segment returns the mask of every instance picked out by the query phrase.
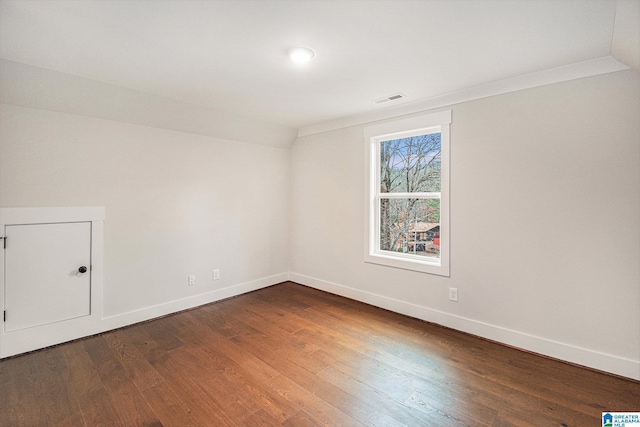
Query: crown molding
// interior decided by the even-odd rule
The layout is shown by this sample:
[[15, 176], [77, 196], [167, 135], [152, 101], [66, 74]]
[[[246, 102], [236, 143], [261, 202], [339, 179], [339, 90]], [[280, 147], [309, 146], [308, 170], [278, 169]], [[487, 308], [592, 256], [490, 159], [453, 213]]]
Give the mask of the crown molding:
[[378, 121], [453, 105], [484, 98], [577, 79], [626, 70], [628, 66], [618, 61], [611, 56], [606, 56], [550, 69], [501, 80], [469, 88], [459, 91], [441, 95], [373, 112], [345, 117], [308, 126], [298, 129], [298, 137], [306, 136]]

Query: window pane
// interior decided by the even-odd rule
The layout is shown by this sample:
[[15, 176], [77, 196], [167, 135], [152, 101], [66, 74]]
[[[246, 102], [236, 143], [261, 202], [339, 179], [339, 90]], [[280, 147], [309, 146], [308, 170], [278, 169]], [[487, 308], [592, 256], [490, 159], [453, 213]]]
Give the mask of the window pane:
[[380, 249], [384, 250], [439, 258], [440, 254], [440, 199], [380, 199]]
[[440, 192], [441, 170], [441, 133], [422, 135], [380, 142], [380, 180], [382, 193], [395, 192]]

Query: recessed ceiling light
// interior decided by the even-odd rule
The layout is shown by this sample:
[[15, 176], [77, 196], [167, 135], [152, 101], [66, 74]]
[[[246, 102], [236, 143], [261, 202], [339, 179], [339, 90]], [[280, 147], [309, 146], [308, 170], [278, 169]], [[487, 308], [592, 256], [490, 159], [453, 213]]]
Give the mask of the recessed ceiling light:
[[289, 50], [288, 53], [289, 56], [292, 61], [298, 64], [303, 64], [311, 60], [315, 56], [315, 52], [313, 50], [303, 47], [297, 47]]

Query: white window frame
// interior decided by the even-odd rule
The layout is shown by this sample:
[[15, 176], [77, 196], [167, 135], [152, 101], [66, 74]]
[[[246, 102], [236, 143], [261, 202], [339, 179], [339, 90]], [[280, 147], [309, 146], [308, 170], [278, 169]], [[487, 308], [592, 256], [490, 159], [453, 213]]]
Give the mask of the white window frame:
[[[449, 170], [451, 110], [397, 120], [365, 127], [364, 132], [366, 161], [365, 162], [365, 210], [364, 255], [365, 262], [449, 277], [450, 273], [450, 206]], [[440, 257], [427, 257], [383, 250], [380, 249], [380, 214], [379, 210], [380, 190], [380, 142], [437, 132], [441, 133], [441, 180], [440, 205]], [[394, 193], [385, 195], [385, 198], [437, 198], [438, 193]]]

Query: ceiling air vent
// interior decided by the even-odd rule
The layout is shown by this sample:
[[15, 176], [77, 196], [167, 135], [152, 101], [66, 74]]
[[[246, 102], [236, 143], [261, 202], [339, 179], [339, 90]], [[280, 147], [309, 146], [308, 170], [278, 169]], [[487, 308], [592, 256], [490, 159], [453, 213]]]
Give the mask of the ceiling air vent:
[[380, 104], [385, 103], [391, 101], [395, 101], [406, 97], [404, 94], [399, 93], [378, 99], [374, 101], [376, 104]]

